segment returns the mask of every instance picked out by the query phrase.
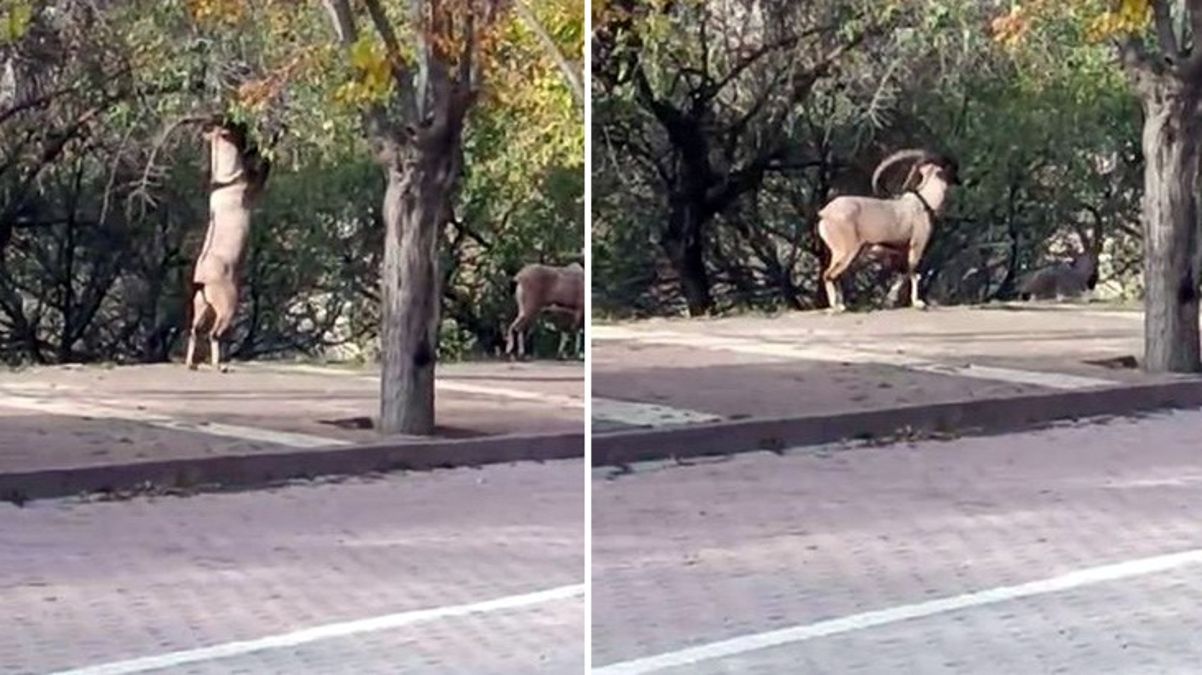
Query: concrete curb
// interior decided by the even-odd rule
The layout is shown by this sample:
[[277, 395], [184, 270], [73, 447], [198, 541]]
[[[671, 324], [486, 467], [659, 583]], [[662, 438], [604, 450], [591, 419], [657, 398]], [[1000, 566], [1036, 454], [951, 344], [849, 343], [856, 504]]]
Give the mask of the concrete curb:
[[456, 440], [382, 441], [374, 443], [312, 450], [288, 450], [272, 453], [207, 457], [19, 472], [0, 473], [0, 500], [18, 502], [27, 500], [67, 496], [87, 492], [145, 489], [148, 485], [161, 488], [185, 488], [210, 485], [227, 487], [265, 485], [287, 480], [321, 476], [352, 475], [401, 470], [425, 470], [524, 461], [543, 461], [584, 457], [584, 433], [557, 433], [553, 434], [520, 434]]
[[902, 407], [840, 414], [738, 420], [659, 429], [645, 429], [594, 434], [592, 441], [592, 466], [613, 466], [645, 461], [720, 455], [829, 443], [855, 439], [887, 436], [907, 427], [919, 432], [951, 432], [984, 434], [1016, 431], [1067, 419], [1106, 415], [1118, 415], [1162, 409], [1202, 407], [1202, 378], [1164, 383], [1122, 386]]

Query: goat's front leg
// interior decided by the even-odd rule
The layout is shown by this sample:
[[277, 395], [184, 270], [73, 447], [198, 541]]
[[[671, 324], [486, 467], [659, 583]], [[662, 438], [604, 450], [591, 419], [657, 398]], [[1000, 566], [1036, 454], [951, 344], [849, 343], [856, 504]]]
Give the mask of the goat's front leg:
[[224, 372], [220, 363], [220, 340], [215, 336], [210, 336], [210, 353], [212, 366], [215, 371]]
[[910, 295], [912, 308], [920, 309], [925, 309], [927, 305], [919, 295], [919, 280], [920, 276], [918, 267], [925, 245], [925, 240], [918, 246], [912, 244], [909, 250], [908, 263], [908, 272], [910, 284]]
[[583, 340], [584, 334], [584, 316], [583, 309], [578, 309], [574, 315], [572, 326], [574, 337], [575, 356], [583, 361], [584, 358], [584, 344]]
[[560, 333], [560, 338], [557, 350], [557, 358], [563, 360], [566, 356], [566, 350], [569, 334], [566, 330]]
[[911, 299], [911, 305], [917, 309], [925, 309], [927, 305], [919, 296], [918, 288], [919, 280], [919, 274], [915, 272], [911, 272], [909, 276]]

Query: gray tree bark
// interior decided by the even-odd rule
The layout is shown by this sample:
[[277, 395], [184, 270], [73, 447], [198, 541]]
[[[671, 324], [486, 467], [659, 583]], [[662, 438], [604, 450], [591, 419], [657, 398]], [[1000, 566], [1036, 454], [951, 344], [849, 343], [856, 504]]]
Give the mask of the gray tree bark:
[[1194, 372], [1200, 369], [1199, 308], [1199, 273], [1201, 269], [1198, 228], [1199, 135], [1202, 125], [1202, 2], [1191, 0], [1181, 12], [1173, 13], [1170, 0], [1152, 1], [1155, 48], [1136, 35], [1119, 44], [1119, 56], [1143, 105], [1144, 121], [1142, 139], [1145, 179], [1141, 211], [1144, 239], [1145, 306], [1145, 369], [1151, 372]]
[[[420, 28], [415, 63], [408, 68], [397, 36], [379, 0], [363, 0], [368, 15], [389, 55], [398, 91], [399, 114], [378, 103], [364, 113], [369, 135], [378, 146], [387, 181], [383, 210], [385, 244], [381, 281], [381, 394], [379, 431], [429, 436], [435, 429], [435, 379], [441, 299], [438, 248], [441, 231], [449, 215], [461, 167], [463, 122], [475, 100], [480, 82], [475, 27], [495, 20], [502, 2], [491, 0], [471, 5], [466, 21], [450, 21], [449, 10], [427, 0], [409, 0], [408, 19]], [[347, 47], [357, 39], [355, 16], [348, 0], [324, 0], [340, 42]], [[452, 68], [451, 57], [435, 44], [438, 30], [456, 30], [460, 45]]]
[[1145, 368], [1152, 372], [1194, 372], [1200, 369], [1198, 222], [1197, 196], [1199, 123], [1197, 91], [1180, 83], [1166, 82], [1144, 95], [1145, 118], [1142, 141], [1145, 164], [1145, 180], [1142, 210], [1145, 245]]
[[439, 236], [447, 212], [446, 205], [453, 195], [455, 170], [451, 145], [458, 142], [458, 133], [438, 133], [438, 129], [422, 129], [416, 142], [401, 149], [394, 165], [388, 168], [388, 182], [384, 203], [385, 246], [381, 285], [382, 295], [382, 358], [380, 428], [387, 433], [430, 434], [435, 428], [435, 367], [437, 355], [441, 291], [437, 261]]

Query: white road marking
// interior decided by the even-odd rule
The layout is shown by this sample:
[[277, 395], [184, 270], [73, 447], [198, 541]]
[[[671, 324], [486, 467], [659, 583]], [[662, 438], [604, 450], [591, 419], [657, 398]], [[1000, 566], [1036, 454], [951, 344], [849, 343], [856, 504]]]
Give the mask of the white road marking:
[[316, 641], [408, 626], [444, 619], [520, 608], [583, 596], [584, 584], [575, 584], [532, 593], [504, 597], [475, 603], [403, 612], [365, 619], [329, 624], [252, 640], [231, 642], [200, 648], [62, 671], [51, 675], [123, 675], [239, 656], [267, 650], [294, 647]]
[[1192, 474], [1160, 478], [1152, 478], [1108, 481], [1101, 486], [1106, 489], [1134, 489], [1193, 486], [1202, 483], [1202, 475]]
[[903, 354], [878, 352], [832, 345], [769, 342], [743, 337], [722, 337], [666, 331], [643, 331], [614, 326], [594, 326], [594, 340], [629, 341], [676, 346], [721, 350], [769, 357], [774, 359], [856, 363], [870, 363], [894, 366], [916, 371], [985, 380], [1037, 385], [1050, 388], [1071, 390], [1116, 385], [1115, 381], [1098, 378], [970, 364], [962, 365], [948, 365]]
[[101, 399], [91, 399], [87, 402], [67, 399], [51, 399], [52, 393], [31, 391], [22, 393], [9, 387], [0, 389], [0, 405], [47, 414], [63, 416], [81, 416], [131, 421], [154, 427], [178, 431], [186, 431], [258, 442], [267, 442], [294, 447], [309, 448], [349, 445], [349, 441], [301, 433], [281, 431], [229, 424], [186, 421], [138, 409], [129, 404]]
[[591, 414], [593, 418], [635, 426], [659, 427], [720, 421], [726, 419], [720, 415], [660, 405], [603, 398], [593, 396]]
[[674, 667], [686, 666], [754, 651], [951, 612], [1024, 598], [1059, 592], [1106, 582], [1169, 571], [1184, 566], [1202, 563], [1202, 548], [1082, 569], [1045, 579], [1017, 585], [1000, 587], [913, 604], [866, 612], [839, 618], [754, 634], [750, 634], [644, 658], [611, 664], [593, 670], [593, 675], [632, 675], [654, 672]]
[[[557, 407], [583, 409], [585, 405], [583, 399], [579, 397], [474, 384], [444, 379], [435, 382], [436, 389], [471, 394], [543, 403]], [[264, 366], [263, 369], [282, 373], [293, 372], [346, 377], [353, 377], [363, 381], [378, 383], [379, 378], [376, 374], [366, 375], [360, 372], [330, 367], [317, 366], [304, 364], [282, 366]]]

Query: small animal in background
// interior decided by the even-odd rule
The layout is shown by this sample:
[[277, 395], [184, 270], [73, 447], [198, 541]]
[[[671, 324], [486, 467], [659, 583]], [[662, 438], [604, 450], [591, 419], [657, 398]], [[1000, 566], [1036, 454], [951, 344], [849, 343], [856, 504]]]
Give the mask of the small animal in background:
[[[526, 353], [525, 334], [541, 312], [546, 311], [569, 315], [572, 321], [572, 331], [576, 333], [577, 354], [583, 353], [584, 287], [584, 268], [576, 262], [562, 267], [534, 263], [524, 266], [515, 276], [515, 297], [518, 308], [518, 315], [508, 328], [507, 335], [506, 354], [515, 355], [521, 359]], [[562, 333], [558, 351], [560, 355], [564, 354], [568, 333]]]
[[1097, 266], [1093, 256], [1089, 252], [1078, 256], [1068, 263], [1058, 262], [1036, 270], [1027, 275], [1019, 284], [1019, 296], [1024, 300], [1061, 300], [1081, 297], [1095, 288], [1098, 281]]

